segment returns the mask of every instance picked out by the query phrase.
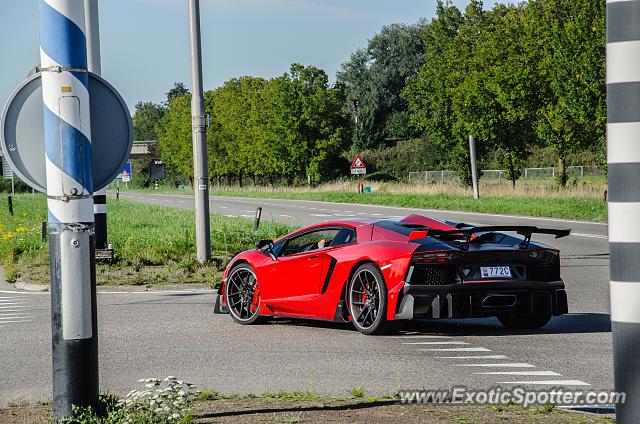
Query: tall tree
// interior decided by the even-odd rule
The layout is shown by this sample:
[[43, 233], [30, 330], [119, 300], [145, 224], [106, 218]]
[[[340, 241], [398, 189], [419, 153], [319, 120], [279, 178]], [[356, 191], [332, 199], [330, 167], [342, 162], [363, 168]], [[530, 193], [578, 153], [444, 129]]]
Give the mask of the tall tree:
[[359, 49], [351, 57], [350, 61], [343, 64], [337, 76], [338, 81], [344, 85], [346, 92], [345, 106], [357, 119], [356, 131], [354, 133], [354, 143], [357, 148], [375, 147], [385, 138], [404, 138], [412, 135], [407, 124], [408, 118], [406, 100], [399, 95], [407, 82], [415, 76], [424, 60], [424, 47], [421, 32], [424, 22], [414, 25], [395, 24], [385, 27], [369, 41], [366, 49]]
[[533, 36], [540, 41], [538, 48], [543, 55], [539, 62], [538, 75], [546, 84], [545, 105], [540, 108], [537, 121], [537, 130], [539, 135], [556, 154], [559, 168], [558, 181], [563, 186], [567, 181], [567, 157], [570, 153], [582, 150], [588, 150], [600, 153], [604, 163], [606, 110], [605, 58], [606, 36], [606, 0], [536, 0], [529, 3], [528, 10]]
[[157, 140], [156, 128], [160, 121], [166, 109], [162, 105], [151, 102], [138, 102], [135, 107], [135, 111], [132, 119], [134, 131], [134, 140]]
[[175, 82], [173, 87], [165, 94], [166, 98], [166, 105], [169, 106], [172, 100], [185, 95], [190, 94], [189, 90], [185, 87], [184, 83], [180, 82]]

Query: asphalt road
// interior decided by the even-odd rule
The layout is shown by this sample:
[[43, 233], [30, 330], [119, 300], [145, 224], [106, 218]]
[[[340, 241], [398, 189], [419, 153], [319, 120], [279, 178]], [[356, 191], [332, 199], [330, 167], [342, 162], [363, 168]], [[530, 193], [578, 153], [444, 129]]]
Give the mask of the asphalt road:
[[[213, 293], [206, 291], [126, 293], [101, 291], [98, 296], [100, 343], [101, 388], [123, 392], [137, 386], [140, 378], [174, 375], [194, 382], [200, 386], [230, 393], [258, 393], [268, 390], [312, 390], [327, 394], [346, 395], [349, 388], [362, 385], [370, 394], [388, 394], [401, 389], [434, 388], [461, 385], [477, 388], [496, 386], [555, 387], [580, 390], [613, 389], [611, 337], [608, 310], [608, 250], [606, 225], [595, 223], [397, 208], [393, 207], [281, 200], [211, 197], [211, 212], [252, 218], [257, 206], [263, 206], [263, 218], [300, 226], [349, 216], [384, 217], [417, 213], [476, 224], [521, 224], [573, 229], [573, 236], [557, 240], [542, 236], [537, 239], [562, 249], [562, 275], [567, 285], [570, 314], [555, 318], [542, 330], [535, 332], [508, 332], [495, 319], [415, 322], [399, 336], [369, 337], [361, 335], [347, 325], [305, 321], [278, 320], [263, 326], [238, 326], [228, 316], [212, 314]], [[49, 294], [17, 292], [5, 285], [0, 287], [0, 404], [17, 399], [46, 399], [51, 396]], [[122, 198], [186, 209], [193, 209], [192, 198], [178, 195], [121, 194]]]

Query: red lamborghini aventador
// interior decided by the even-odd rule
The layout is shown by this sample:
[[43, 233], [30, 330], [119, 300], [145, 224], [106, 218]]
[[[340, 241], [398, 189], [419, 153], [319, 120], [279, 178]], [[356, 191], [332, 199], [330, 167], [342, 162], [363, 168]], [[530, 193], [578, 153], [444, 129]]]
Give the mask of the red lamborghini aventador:
[[496, 316], [506, 328], [531, 329], [544, 326], [552, 316], [567, 313], [567, 298], [560, 272], [559, 250], [531, 241], [532, 233], [552, 234], [557, 238], [569, 235], [570, 230], [543, 229], [529, 226], [508, 226], [478, 227], [415, 215], [399, 220], [351, 219], [324, 223], [301, 229], [274, 241], [260, 240], [255, 249], [243, 252], [234, 257], [227, 268], [216, 300], [215, 313], [228, 313], [240, 324], [254, 324], [274, 316], [306, 318], [352, 322], [356, 329], [365, 334], [375, 334], [388, 330], [393, 322], [422, 318], [463, 318]]

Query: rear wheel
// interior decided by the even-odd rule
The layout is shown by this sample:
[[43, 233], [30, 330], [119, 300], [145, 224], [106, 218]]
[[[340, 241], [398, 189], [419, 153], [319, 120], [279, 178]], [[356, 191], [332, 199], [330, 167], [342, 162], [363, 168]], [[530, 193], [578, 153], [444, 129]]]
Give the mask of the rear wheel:
[[251, 266], [247, 264], [239, 264], [230, 271], [225, 288], [225, 297], [230, 315], [237, 322], [241, 324], [256, 324], [262, 322], [266, 318], [259, 315], [260, 299], [260, 295], [257, 277]]
[[390, 327], [385, 317], [387, 309], [387, 288], [382, 274], [377, 266], [371, 263], [361, 265], [356, 269], [349, 283], [347, 291], [347, 298], [348, 308], [354, 325], [359, 332], [369, 335], [380, 334], [388, 331]]
[[550, 320], [552, 315], [550, 311], [543, 310], [527, 316], [517, 315], [512, 312], [505, 313], [498, 315], [498, 319], [505, 328], [517, 330], [536, 329], [544, 327]]

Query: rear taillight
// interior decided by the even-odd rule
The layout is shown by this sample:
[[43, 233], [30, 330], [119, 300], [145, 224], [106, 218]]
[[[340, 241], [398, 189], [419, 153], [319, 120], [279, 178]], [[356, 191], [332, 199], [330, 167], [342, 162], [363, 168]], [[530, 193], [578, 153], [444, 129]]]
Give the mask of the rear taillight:
[[413, 263], [422, 264], [428, 263], [430, 264], [445, 263], [449, 262], [455, 258], [455, 253], [451, 252], [422, 252], [414, 254], [412, 261]]
[[559, 251], [555, 250], [546, 249], [544, 250], [534, 250], [529, 253], [530, 258], [544, 262], [555, 262], [559, 261]]

